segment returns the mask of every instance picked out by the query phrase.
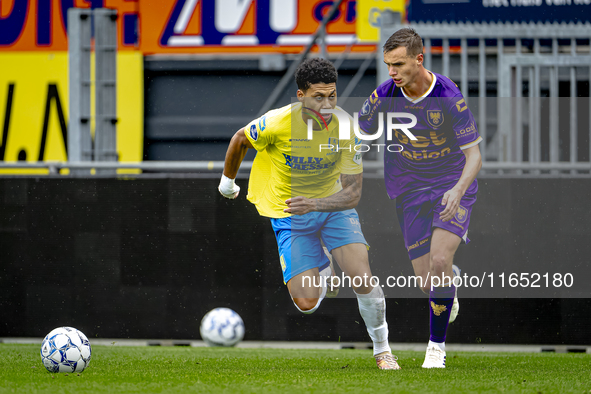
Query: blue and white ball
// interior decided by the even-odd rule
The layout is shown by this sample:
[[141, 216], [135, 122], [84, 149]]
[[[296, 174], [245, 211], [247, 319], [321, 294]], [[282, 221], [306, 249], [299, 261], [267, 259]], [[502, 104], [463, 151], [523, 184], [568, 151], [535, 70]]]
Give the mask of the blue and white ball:
[[234, 346], [243, 339], [245, 331], [244, 323], [240, 316], [234, 310], [227, 308], [215, 308], [206, 314], [201, 321], [200, 332], [202, 339], [210, 346]]
[[64, 373], [81, 372], [88, 366], [91, 358], [91, 347], [87, 337], [80, 331], [71, 327], [60, 327], [53, 330], [44, 338], [41, 348], [41, 358], [44, 366], [50, 372], [56, 373], [60, 372]]

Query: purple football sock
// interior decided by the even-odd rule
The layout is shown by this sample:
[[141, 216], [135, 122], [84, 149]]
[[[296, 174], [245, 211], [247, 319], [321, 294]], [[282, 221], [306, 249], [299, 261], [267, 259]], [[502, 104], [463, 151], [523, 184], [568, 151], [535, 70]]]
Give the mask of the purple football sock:
[[430, 292], [429, 302], [430, 318], [430, 340], [434, 342], [441, 343], [445, 342], [448, 324], [455, 294], [455, 286], [451, 285], [450, 287], [433, 287]]

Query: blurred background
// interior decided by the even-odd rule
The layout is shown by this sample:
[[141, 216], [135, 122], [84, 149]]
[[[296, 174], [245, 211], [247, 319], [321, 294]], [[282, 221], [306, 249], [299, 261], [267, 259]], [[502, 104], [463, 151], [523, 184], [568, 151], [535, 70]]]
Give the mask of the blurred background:
[[[402, 25], [412, 25], [424, 39], [426, 68], [453, 78], [478, 121], [484, 165], [479, 177], [480, 190], [470, 229], [471, 244], [460, 247], [455, 263], [471, 274], [572, 273], [574, 286], [550, 286], [540, 289], [499, 287], [461, 297], [461, 311], [447, 338], [457, 343], [587, 344], [591, 314], [589, 275], [591, 182], [589, 102], [591, 7], [589, 0], [340, 0], [0, 0], [0, 337], [41, 337], [57, 325], [75, 326], [90, 337], [198, 339], [201, 316], [216, 306], [234, 308], [244, 319], [247, 340], [369, 341], [351, 292], [328, 301], [311, 317], [297, 313], [282, 282], [274, 235], [269, 224], [242, 195], [235, 201], [224, 200], [216, 190], [229, 140], [238, 129], [270, 109], [289, 104], [296, 93], [293, 69], [306, 56], [326, 56], [338, 69], [339, 105], [353, 113], [388, 75], [381, 58], [381, 43]], [[358, 209], [368, 243], [374, 275], [412, 275], [396, 217], [394, 202], [388, 200], [383, 185], [381, 155], [371, 151], [365, 155], [364, 192]], [[424, 342], [429, 334], [427, 301], [418, 290], [388, 294], [388, 317], [392, 342]], [[246, 157], [236, 182], [246, 191], [252, 151]]]

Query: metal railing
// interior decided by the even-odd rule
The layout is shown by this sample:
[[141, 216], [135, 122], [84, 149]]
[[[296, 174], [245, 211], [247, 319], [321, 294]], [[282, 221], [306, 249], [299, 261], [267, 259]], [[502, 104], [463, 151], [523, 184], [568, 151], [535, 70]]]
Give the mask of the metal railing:
[[[146, 161], [144, 162], [55, 162], [0, 162], [0, 169], [9, 170], [46, 170], [47, 175], [58, 175], [63, 174], [63, 170], [69, 170], [69, 175], [76, 177], [89, 177], [94, 169], [97, 175], [112, 177], [143, 176], [147, 174], [160, 173], [175, 173], [198, 174], [217, 176], [223, 171], [224, 161]], [[521, 162], [484, 162], [482, 175], [509, 176], [587, 177], [591, 177], [591, 163], [555, 163], [543, 162], [530, 164]], [[383, 162], [379, 160], [364, 161], [364, 177], [383, 177]], [[240, 166], [239, 177], [246, 176], [252, 167], [252, 161], [245, 161]], [[99, 170], [112, 170], [106, 173]], [[76, 172], [71, 170], [85, 170]], [[129, 171], [138, 171], [133, 174]]]

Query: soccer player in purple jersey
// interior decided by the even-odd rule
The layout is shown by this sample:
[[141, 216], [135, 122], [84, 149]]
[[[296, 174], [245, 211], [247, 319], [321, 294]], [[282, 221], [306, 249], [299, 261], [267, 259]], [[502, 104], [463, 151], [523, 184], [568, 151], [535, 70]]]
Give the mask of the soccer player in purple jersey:
[[[392, 139], [403, 147], [402, 152], [384, 150], [385, 182], [389, 197], [396, 200], [397, 214], [406, 247], [416, 275], [422, 277], [422, 291], [429, 295], [430, 325], [430, 337], [423, 368], [445, 368], [445, 341], [448, 323], [454, 320], [459, 309], [452, 276], [459, 275], [459, 270], [453, 263], [453, 257], [461, 242], [469, 242], [467, 235], [472, 207], [476, 200], [477, 186], [476, 176], [481, 167], [481, 157], [478, 145], [481, 140], [474, 118], [456, 84], [447, 77], [424, 69], [422, 39], [413, 29], [405, 28], [397, 31], [386, 42], [383, 49], [384, 57], [391, 79], [381, 84], [365, 102], [359, 114], [359, 125], [364, 132], [370, 134], [383, 131], [383, 118], [387, 113], [400, 112], [414, 115], [418, 121], [410, 131], [416, 140], [399, 130], [392, 132]], [[408, 123], [408, 118], [400, 117], [395, 123]]]

